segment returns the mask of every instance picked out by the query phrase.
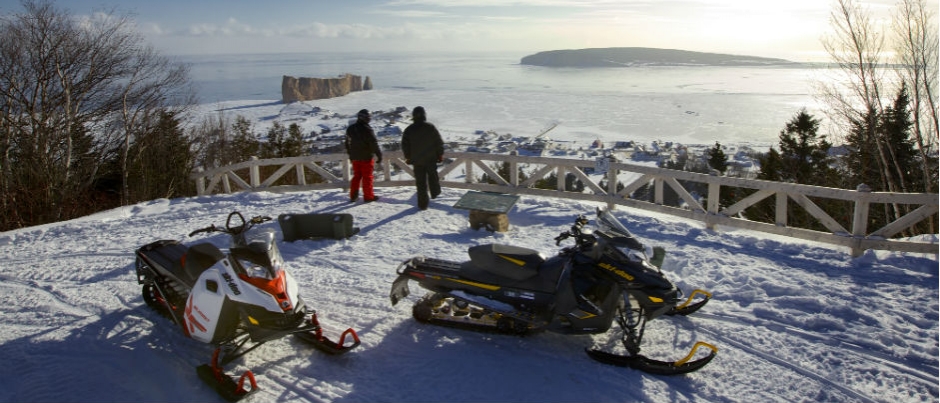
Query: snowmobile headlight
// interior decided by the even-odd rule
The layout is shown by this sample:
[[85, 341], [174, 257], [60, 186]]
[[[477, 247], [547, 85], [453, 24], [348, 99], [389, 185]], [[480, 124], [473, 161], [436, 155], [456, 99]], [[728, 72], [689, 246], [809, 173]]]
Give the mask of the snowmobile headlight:
[[245, 272], [248, 277], [257, 278], [261, 278], [270, 279], [272, 278], [269, 270], [263, 266], [252, 261], [247, 259], [238, 259], [239, 264], [241, 265]]

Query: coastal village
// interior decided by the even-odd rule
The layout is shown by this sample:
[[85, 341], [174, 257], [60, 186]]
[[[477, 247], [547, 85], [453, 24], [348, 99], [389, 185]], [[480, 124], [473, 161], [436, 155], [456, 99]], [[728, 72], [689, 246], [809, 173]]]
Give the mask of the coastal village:
[[[611, 142], [598, 139], [578, 141], [567, 139], [554, 139], [551, 132], [559, 124], [555, 123], [530, 134], [501, 133], [483, 128], [467, 133], [455, 133], [444, 128], [439, 128], [445, 141], [445, 150], [451, 152], [472, 152], [529, 156], [594, 160], [603, 157], [645, 165], [663, 166], [666, 162], [687, 161], [686, 164], [704, 165], [707, 158], [707, 151], [715, 144], [686, 145], [668, 141], [654, 141], [646, 145], [627, 139]], [[302, 102], [286, 104], [276, 119], [285, 125], [298, 124], [312, 144], [311, 154], [324, 154], [345, 153], [343, 143], [346, 127], [355, 122], [356, 116], [328, 110]], [[391, 109], [372, 111], [372, 126], [383, 150], [393, 151], [399, 148], [402, 132], [410, 123], [410, 109], [403, 105]], [[722, 146], [729, 160], [729, 175], [751, 178], [756, 176], [758, 169], [756, 156], [760, 151], [747, 146]]]

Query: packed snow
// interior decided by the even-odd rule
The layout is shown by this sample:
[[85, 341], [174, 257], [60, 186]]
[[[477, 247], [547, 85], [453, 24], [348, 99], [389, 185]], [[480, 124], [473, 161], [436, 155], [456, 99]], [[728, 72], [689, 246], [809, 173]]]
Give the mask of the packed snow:
[[168, 320], [144, 305], [134, 269], [134, 249], [155, 240], [208, 241], [225, 248], [225, 234], [186, 236], [192, 230], [224, 222], [228, 213], [238, 210], [248, 216], [293, 213], [350, 213], [361, 232], [347, 239], [283, 241], [276, 220], [265, 224], [278, 232], [278, 245], [308, 304], [316, 309], [329, 336], [336, 337], [349, 326], [357, 330], [363, 344], [342, 356], [328, 356], [291, 337], [271, 342], [226, 367], [231, 375], [253, 370], [260, 389], [248, 402], [597, 402], [601, 401], [646, 402], [934, 402], [938, 400], [938, 256], [871, 251], [852, 259], [846, 249], [725, 227], [714, 230], [673, 217], [620, 207], [613, 212], [646, 244], [668, 249], [663, 269], [682, 290], [701, 288], [713, 293], [713, 301], [690, 317], [665, 317], [649, 322], [642, 351], [652, 358], [678, 360], [700, 339], [720, 348], [717, 357], [701, 371], [682, 376], [664, 377], [597, 363], [584, 354], [584, 347], [614, 348], [619, 335], [569, 336], [545, 332], [523, 337], [482, 333], [417, 323], [409, 307], [423, 292], [412, 282], [412, 297], [392, 308], [388, 296], [398, 263], [417, 255], [463, 261], [470, 245], [501, 243], [533, 248], [550, 257], [558, 250], [551, 238], [568, 229], [579, 213], [593, 217], [596, 203], [524, 195], [509, 213], [510, 230], [504, 233], [471, 230], [466, 211], [452, 207], [465, 191], [449, 188], [424, 211], [418, 211], [412, 187], [378, 188], [379, 203], [349, 203], [345, 191], [259, 192], [154, 200], [69, 221], [0, 233], [0, 402], [147, 402], [222, 401], [221, 397], [199, 380], [194, 367], [209, 362], [213, 347], [188, 338]]

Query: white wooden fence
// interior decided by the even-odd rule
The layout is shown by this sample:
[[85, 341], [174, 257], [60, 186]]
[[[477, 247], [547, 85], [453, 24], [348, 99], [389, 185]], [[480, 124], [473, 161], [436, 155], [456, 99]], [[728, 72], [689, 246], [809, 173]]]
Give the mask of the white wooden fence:
[[[596, 161], [481, 153], [448, 153], [449, 163], [439, 170], [442, 186], [447, 187], [521, 195], [532, 195], [602, 202], [613, 208], [618, 205], [668, 214], [702, 222], [710, 229], [723, 225], [848, 247], [854, 257], [869, 249], [938, 254], [938, 244], [890, 238], [925, 220], [937, 220], [939, 194], [871, 192], [864, 186], [851, 190], [717, 176], [612, 162], [607, 171], [605, 189], [584, 172], [586, 168], [594, 169]], [[290, 191], [335, 188], [349, 189], [350, 165], [345, 153], [296, 157], [248, 161], [191, 174], [199, 195], [250, 190]], [[386, 152], [375, 180], [375, 187], [414, 186], [413, 171], [399, 152]], [[903, 206], [909, 212], [881, 228], [868, 228], [870, 206], [874, 204]], [[849, 229], [809, 198], [847, 201], [855, 206]], [[824, 232], [788, 226], [787, 209], [793, 201], [829, 231]], [[757, 203], [766, 199], [773, 199], [775, 219], [773, 224], [748, 220], [747, 213], [759, 208]], [[754, 193], [729, 206], [719, 206], [719, 190], [730, 187]], [[704, 206], [679, 182], [707, 184]], [[564, 191], [565, 178], [570, 172], [586, 186], [583, 192]], [[664, 191], [668, 186], [685, 202], [683, 208], [664, 205]], [[558, 177], [557, 190], [533, 188], [534, 184], [553, 173]], [[645, 185], [652, 185], [653, 201], [633, 199], [633, 193]], [[493, 167], [509, 162], [510, 178], [501, 178]], [[522, 182], [518, 176], [519, 165], [536, 169]], [[293, 170], [293, 185], [275, 185], [284, 178]], [[476, 183], [483, 172], [498, 184]], [[625, 187], [617, 191], [618, 181]], [[272, 172], [263, 178], [261, 172]]]

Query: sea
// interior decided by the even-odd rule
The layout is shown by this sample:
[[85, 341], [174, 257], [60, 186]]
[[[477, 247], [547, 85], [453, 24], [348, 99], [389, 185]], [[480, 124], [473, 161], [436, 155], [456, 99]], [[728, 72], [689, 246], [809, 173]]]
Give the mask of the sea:
[[784, 125], [804, 108], [821, 122], [821, 134], [826, 135], [830, 127], [814, 89], [830, 75], [819, 65], [735, 67], [713, 66], [639, 66], [615, 68], [562, 68], [521, 65], [522, 53], [402, 53], [389, 51], [381, 53], [346, 52], [336, 53], [290, 53], [176, 56], [178, 61], [188, 64], [201, 104], [231, 101], [258, 101], [259, 105], [280, 102], [282, 76], [329, 78], [347, 73], [371, 78], [374, 89], [327, 100], [306, 101], [313, 106], [351, 115], [360, 109], [389, 110], [399, 107], [425, 106], [429, 119], [445, 134], [456, 135], [487, 131], [518, 136], [548, 136], [571, 142], [666, 142], [692, 145], [736, 144], [764, 150], [775, 144]]

